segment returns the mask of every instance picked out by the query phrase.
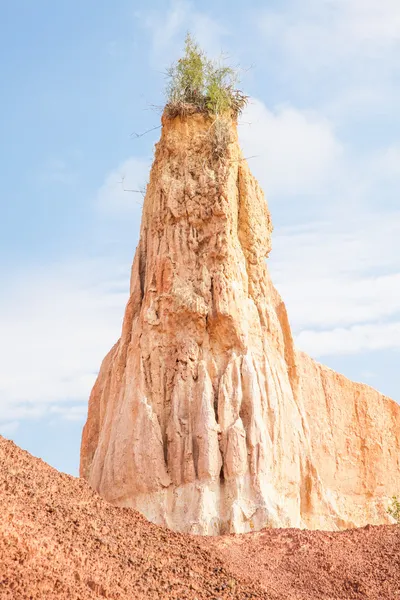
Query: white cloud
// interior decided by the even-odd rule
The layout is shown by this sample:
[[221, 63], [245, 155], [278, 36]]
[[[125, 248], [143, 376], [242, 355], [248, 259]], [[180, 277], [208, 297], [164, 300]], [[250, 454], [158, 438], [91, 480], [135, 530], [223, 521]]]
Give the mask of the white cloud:
[[[391, 81], [386, 82], [380, 81], [378, 86], [367, 77], [360, 81], [360, 73], [363, 73], [361, 68], [358, 73], [358, 80], [354, 86], [351, 80], [348, 87], [337, 86], [334, 94], [330, 95], [329, 99], [325, 104], [324, 111], [337, 125], [346, 123], [346, 117], [353, 119], [355, 114], [358, 120], [363, 119], [370, 121], [371, 117], [375, 118], [383, 113], [390, 114], [397, 109], [398, 103]], [[352, 120], [348, 123], [351, 127]], [[334, 84], [335, 79], [331, 80]]]
[[[291, 220], [298, 225], [275, 229], [270, 263], [273, 279], [286, 303], [291, 324], [300, 346], [319, 355], [332, 352], [332, 344], [339, 353], [341, 336], [353, 340], [344, 352], [368, 350], [374, 347], [367, 333], [391, 331], [389, 321], [396, 321], [400, 313], [400, 213], [390, 208], [390, 197], [396, 197], [396, 187], [400, 182], [399, 160], [400, 154], [397, 145], [365, 153], [356, 158], [348, 146], [336, 136], [332, 123], [319, 114], [287, 107], [269, 110], [259, 99], [251, 102], [243, 118], [244, 124], [240, 126], [240, 135], [246, 156], [258, 155], [250, 161], [251, 169], [260, 181], [273, 208], [273, 221], [281, 213], [281, 222]], [[387, 346], [383, 333], [376, 343], [381, 347], [393, 348], [393, 337], [387, 336]], [[387, 206], [385, 210], [382, 198], [383, 189]], [[371, 327], [361, 331], [358, 327]]]
[[[128, 300], [130, 264], [120, 264], [115, 255], [115, 224], [110, 222], [110, 216], [130, 223], [138, 229], [143, 197], [127, 190], [145, 188], [150, 166], [145, 160], [129, 158], [107, 176], [96, 197], [95, 209], [106, 217], [100, 231], [107, 237], [103, 241], [109, 249], [108, 239], [112, 246], [110, 259], [70, 258], [68, 262], [49, 264], [43, 267], [2, 275], [7, 293], [0, 298], [0, 327], [3, 342], [0, 347], [0, 421], [7, 429], [8, 423], [26, 419], [36, 419], [53, 414], [68, 420], [83, 420], [86, 409], [86, 404], [102, 360], [119, 336], [125, 305]], [[136, 237], [129, 226], [130, 243]], [[118, 221], [118, 232], [126, 233]]]
[[[67, 403], [86, 402], [102, 359], [118, 338], [124, 309], [128, 294], [129, 265], [123, 266], [95, 260], [65, 264], [54, 264], [45, 269], [21, 273], [8, 283], [7, 295], [0, 300], [0, 328], [3, 342], [0, 348], [0, 420], [8, 421], [26, 418], [37, 418], [51, 411], [58, 412], [68, 418], [77, 418], [82, 409], [67, 407]], [[62, 403], [62, 408], [54, 408], [55, 403]]]
[[392, 323], [359, 325], [347, 328], [338, 328], [327, 331], [304, 331], [299, 334], [296, 339], [297, 345], [313, 356], [341, 355], [352, 354], [368, 351], [388, 349], [400, 349], [400, 322], [390, 322]]
[[327, 272], [324, 276], [312, 281], [305, 279], [299, 284], [297, 292], [285, 293], [285, 286], [282, 286], [283, 295], [291, 300], [291, 295], [295, 296], [295, 300], [289, 301], [292, 308], [290, 312], [292, 321], [297, 328], [304, 326], [326, 327], [341, 324], [345, 325], [369, 322], [379, 319], [386, 319], [400, 313], [400, 272], [386, 276], [365, 278], [359, 277], [355, 279], [347, 278], [336, 278]]
[[289, 106], [278, 107], [270, 109], [257, 99], [251, 99], [242, 117], [239, 128], [241, 141], [245, 156], [255, 156], [249, 161], [252, 169], [264, 187], [267, 195], [286, 196], [297, 196], [307, 194], [315, 195], [332, 181], [338, 168], [342, 150], [341, 144], [335, 135], [332, 124], [324, 117], [313, 112], [301, 111]]
[[400, 6], [397, 0], [363, 0], [326, 0], [326, 4], [332, 9], [336, 23], [337, 30], [341, 33], [341, 39], [346, 39], [349, 49], [355, 43], [363, 46], [363, 50], [375, 52], [400, 42]]
[[347, 324], [390, 316], [400, 311], [400, 215], [397, 211], [386, 214], [356, 216], [349, 214], [346, 222], [340, 221], [315, 223], [304, 226], [277, 230], [273, 240], [273, 250], [271, 257], [274, 279], [290, 306], [290, 316], [298, 328], [311, 325]]
[[221, 37], [227, 33], [225, 28], [207, 14], [196, 9], [192, 3], [185, 0], [172, 0], [166, 10], [137, 11], [136, 16], [141, 24], [151, 32], [153, 52], [156, 62], [167, 62], [172, 60], [182, 49], [184, 37], [187, 31], [191, 32], [202, 48], [215, 57], [221, 53]]
[[119, 218], [123, 218], [128, 214], [136, 213], [140, 214], [141, 208], [150, 170], [150, 163], [141, 159], [131, 157], [107, 175], [105, 182], [99, 191], [96, 200], [98, 209], [107, 215]]
[[8, 422], [0, 423], [0, 435], [7, 437], [12, 435], [18, 430], [19, 426], [20, 425], [18, 421], [12, 421]]
[[294, 63], [301, 63], [311, 70], [333, 65], [347, 69], [349, 64], [344, 64], [339, 61], [354, 59], [368, 60], [381, 57], [389, 52], [394, 58], [400, 41], [400, 5], [396, 0], [327, 0], [286, 0], [281, 5], [279, 10], [265, 10], [258, 21], [268, 43], [282, 48]]
[[68, 421], [76, 421], [81, 422], [85, 420], [87, 414], [88, 408], [87, 401], [85, 404], [73, 406], [51, 406], [49, 410], [49, 414], [57, 415]]
[[315, 356], [352, 353], [360, 351], [398, 347], [400, 338], [396, 341], [400, 311], [400, 214], [396, 212], [354, 216], [349, 214], [346, 221], [333, 221], [277, 230], [274, 238], [270, 264], [273, 278], [286, 304], [291, 324], [299, 347]]
[[376, 167], [380, 173], [382, 177], [386, 177], [391, 179], [394, 178], [400, 181], [400, 145], [391, 145], [382, 152], [377, 156]]
[[177, 35], [180, 33], [187, 19], [188, 9], [188, 2], [177, 0], [171, 3], [170, 8], [167, 13], [159, 11], [137, 12], [136, 15], [142, 25], [150, 31], [152, 35], [153, 50], [158, 57], [165, 51], [170, 49], [171, 44], [173, 44]]

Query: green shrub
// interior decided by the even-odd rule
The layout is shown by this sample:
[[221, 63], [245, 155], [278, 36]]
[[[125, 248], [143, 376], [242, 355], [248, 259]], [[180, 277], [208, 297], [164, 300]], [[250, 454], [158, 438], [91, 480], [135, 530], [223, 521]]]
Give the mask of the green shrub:
[[205, 100], [206, 106], [209, 112], [215, 114], [222, 114], [227, 112], [232, 108], [233, 100], [232, 92], [233, 82], [236, 75], [233, 69], [229, 67], [219, 67], [212, 65], [210, 65], [206, 80], [206, 96]]
[[230, 113], [234, 116], [238, 115], [243, 109], [248, 99], [240, 90], [234, 88], [238, 78], [237, 70], [223, 64], [208, 59], [204, 53], [188, 33], [185, 40], [185, 47], [184, 56], [171, 66], [168, 70], [167, 100], [166, 111], [171, 117], [192, 112], [202, 112], [217, 116]]
[[181, 58], [168, 69], [167, 74], [169, 81], [167, 88], [168, 103], [172, 105], [177, 105], [180, 103], [197, 104], [203, 100], [203, 93], [205, 85], [205, 78], [207, 67], [207, 60], [204, 54], [188, 33], [185, 40], [185, 53], [183, 58]]
[[391, 505], [387, 508], [387, 513], [395, 519], [398, 525], [399, 524], [400, 526], [400, 501], [397, 496], [393, 496], [391, 501]]

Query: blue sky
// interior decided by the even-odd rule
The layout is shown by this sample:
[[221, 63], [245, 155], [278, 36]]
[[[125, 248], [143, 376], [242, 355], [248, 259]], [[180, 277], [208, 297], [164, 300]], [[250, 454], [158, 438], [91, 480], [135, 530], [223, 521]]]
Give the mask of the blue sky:
[[1, 121], [1, 167], [0, 272], [3, 292], [0, 299], [0, 432], [61, 470], [77, 474], [81, 430], [84, 423], [88, 396], [103, 357], [118, 337], [127, 296], [130, 265], [137, 243], [142, 197], [123, 190], [145, 186], [158, 129], [138, 139], [130, 134], [159, 126], [159, 112], [154, 108], [163, 104], [164, 70], [178, 56], [186, 30], [191, 30], [211, 56], [227, 51], [232, 63], [243, 66], [242, 87], [252, 98], [238, 128], [246, 157], [266, 193], [275, 226], [270, 266], [273, 278], [285, 300], [298, 346], [329, 366], [400, 400], [397, 370], [400, 354], [400, 111], [400, 5], [397, 0], [282, 0], [278, 2], [197, 1], [150, 2], [77, 0], [16, 0], [0, 3]]

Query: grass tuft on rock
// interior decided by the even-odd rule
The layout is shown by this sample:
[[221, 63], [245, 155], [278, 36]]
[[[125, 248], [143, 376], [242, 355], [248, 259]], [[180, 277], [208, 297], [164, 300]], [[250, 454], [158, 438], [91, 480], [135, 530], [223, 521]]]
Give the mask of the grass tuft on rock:
[[207, 114], [216, 118], [225, 115], [236, 117], [241, 113], [247, 102], [247, 96], [235, 87], [239, 80], [238, 70], [224, 64], [222, 60], [217, 62], [208, 58], [188, 32], [185, 41], [184, 56], [170, 66], [167, 72], [168, 81], [167, 90], [167, 103], [165, 109], [167, 116], [171, 117], [182, 116], [199, 112]]

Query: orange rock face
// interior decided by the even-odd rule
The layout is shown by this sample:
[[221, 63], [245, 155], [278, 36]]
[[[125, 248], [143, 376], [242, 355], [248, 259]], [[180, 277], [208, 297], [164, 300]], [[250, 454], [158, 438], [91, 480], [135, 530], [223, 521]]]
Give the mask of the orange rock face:
[[284, 304], [270, 281], [265, 260], [270, 252], [272, 224], [264, 197], [240, 152], [235, 124], [230, 125], [230, 141], [222, 159], [216, 155], [212, 122], [198, 114], [183, 118], [163, 119], [162, 137], [157, 147], [143, 208], [140, 240], [132, 268], [130, 294], [120, 339], [104, 360], [89, 402], [88, 420], [84, 428], [81, 453], [81, 473], [100, 494], [114, 504], [136, 508], [150, 520], [180, 531], [210, 535], [226, 532], [243, 532], [266, 527], [340, 528], [388, 521], [385, 510], [390, 496], [400, 489], [400, 406], [366, 386], [353, 383], [295, 350]]

